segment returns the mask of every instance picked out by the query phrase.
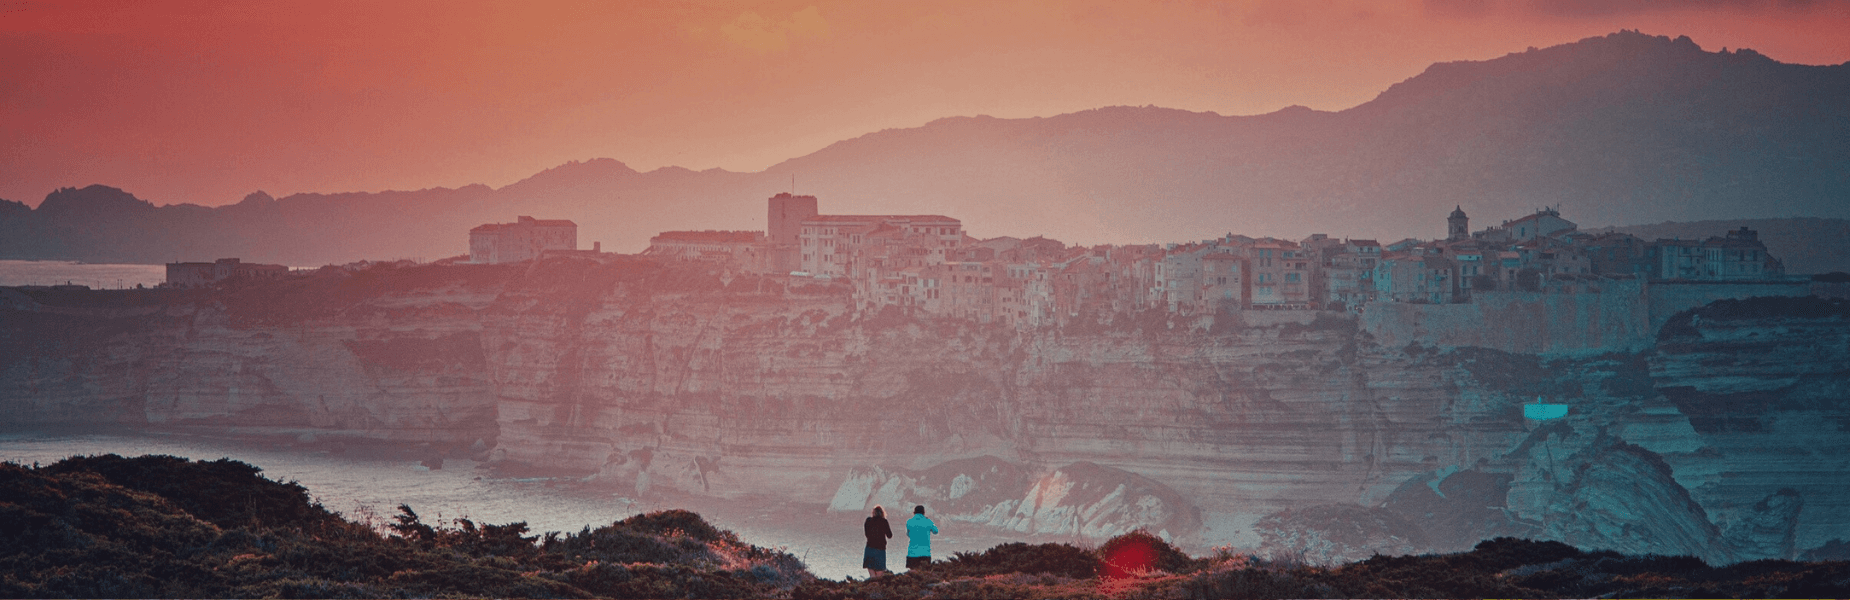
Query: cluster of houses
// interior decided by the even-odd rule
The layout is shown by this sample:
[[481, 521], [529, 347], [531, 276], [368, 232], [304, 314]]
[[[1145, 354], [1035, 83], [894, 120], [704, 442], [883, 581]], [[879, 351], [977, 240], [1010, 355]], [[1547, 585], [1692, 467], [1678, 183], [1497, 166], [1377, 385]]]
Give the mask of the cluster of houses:
[[1178, 314], [1205, 314], [1228, 310], [1300, 309], [1355, 310], [1370, 302], [1468, 303], [1475, 291], [1597, 292], [1605, 282], [1636, 279], [1716, 281], [1761, 280], [1781, 276], [1784, 270], [1749, 228], [1702, 240], [1645, 240], [1623, 233], [1584, 233], [1552, 208], [1474, 232], [1461, 206], [1447, 217], [1447, 237], [1440, 240], [1409, 239], [1385, 245], [1374, 240], [1340, 239], [1319, 234], [1297, 241], [1234, 235], [1187, 244], [1074, 247], [1046, 238], [974, 238], [964, 233], [959, 220], [939, 215], [820, 215], [816, 197], [781, 193], [769, 199], [767, 231], [668, 231], [653, 238], [645, 255], [665, 260], [705, 260], [745, 271], [846, 283], [862, 311], [898, 306], [925, 313], [1021, 327], [1053, 325], [1104, 314], [1156, 309]]
[[[1703, 240], [1658, 239], [1651, 241], [1619, 232], [1585, 233], [1551, 207], [1474, 233], [1469, 230], [1467, 214], [1459, 206], [1448, 216], [1447, 239], [1434, 241], [1406, 240], [1386, 246], [1371, 271], [1352, 275], [1372, 279], [1374, 294], [1353, 299], [1359, 301], [1380, 300], [1421, 303], [1469, 302], [1472, 293], [1505, 290], [1540, 292], [1598, 292], [1603, 282], [1618, 280], [1751, 281], [1783, 277], [1783, 264], [1767, 252], [1756, 232], [1745, 227]], [[1351, 274], [1332, 268], [1327, 277], [1347, 277]]]
[[[1188, 244], [1072, 246], [1043, 237], [977, 239], [964, 232], [960, 220], [940, 215], [824, 215], [815, 197], [781, 193], [768, 199], [767, 231], [672, 231], [656, 235], [643, 255], [662, 260], [704, 261], [743, 271], [850, 285], [860, 310], [897, 306], [918, 312], [1021, 327], [1039, 327], [1110, 314], [1156, 309], [1183, 316], [1234, 310], [1359, 310], [1369, 302], [1468, 303], [1474, 293], [1505, 291], [1572, 293], [1601, 291], [1605, 283], [1624, 280], [1751, 281], [1779, 278], [1784, 269], [1748, 227], [1701, 240], [1643, 239], [1628, 234], [1583, 232], [1552, 208], [1473, 232], [1461, 206], [1448, 215], [1445, 239], [1407, 239], [1385, 245], [1366, 239], [1337, 239], [1319, 233], [1298, 241], [1233, 235]], [[496, 264], [533, 260], [545, 253], [577, 253], [577, 226], [571, 221], [518, 217], [514, 223], [485, 224], [470, 230], [469, 263]], [[275, 278], [288, 273], [288, 268], [222, 259], [213, 263], [169, 263], [168, 287], [203, 287], [229, 280]]]

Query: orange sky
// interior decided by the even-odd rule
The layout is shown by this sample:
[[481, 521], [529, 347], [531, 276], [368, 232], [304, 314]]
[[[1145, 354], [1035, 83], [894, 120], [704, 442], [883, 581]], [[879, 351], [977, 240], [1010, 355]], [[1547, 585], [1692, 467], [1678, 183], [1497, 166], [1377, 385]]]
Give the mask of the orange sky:
[[54, 188], [103, 182], [158, 203], [226, 204], [258, 188], [276, 194], [507, 184], [570, 160], [609, 156], [644, 171], [668, 165], [753, 171], [857, 135], [956, 115], [1045, 116], [1110, 105], [1147, 105], [1232, 114], [1258, 114], [1297, 104], [1333, 111], [1354, 106], [1439, 61], [1483, 59], [1627, 29], [1658, 35], [1688, 35], [1706, 49], [1750, 47], [1784, 63], [1835, 64], [1850, 61], [1850, 0], [1618, 0], [1386, 1], [1314, 0], [1123, 2], [716, 1], [511, 3], [470, 0], [258, 1], [0, 1], [0, 197], [35, 205]]

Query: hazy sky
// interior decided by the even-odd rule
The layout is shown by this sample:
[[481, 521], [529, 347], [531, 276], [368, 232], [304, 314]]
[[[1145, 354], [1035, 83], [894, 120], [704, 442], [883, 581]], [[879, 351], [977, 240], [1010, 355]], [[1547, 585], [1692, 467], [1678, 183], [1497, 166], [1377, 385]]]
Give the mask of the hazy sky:
[[1147, 105], [1242, 115], [1269, 112], [1294, 104], [1333, 111], [1355, 106], [1434, 62], [1484, 59], [1632, 28], [1654, 35], [1688, 35], [1706, 49], [1749, 47], [1784, 63], [1835, 64], [1850, 61], [1850, 0], [1520, 0], [1060, 2], [861, 0], [850, 2], [617, 1], [532, 3], [465, 0], [257, 1], [0, 1], [0, 197], [36, 206], [53, 188], [104, 183], [158, 203], [227, 204], [256, 189], [282, 194], [507, 184], [566, 161], [609, 156], [644, 171], [664, 166], [754, 171], [858, 135], [957, 115], [1046, 116], [1109, 105]]

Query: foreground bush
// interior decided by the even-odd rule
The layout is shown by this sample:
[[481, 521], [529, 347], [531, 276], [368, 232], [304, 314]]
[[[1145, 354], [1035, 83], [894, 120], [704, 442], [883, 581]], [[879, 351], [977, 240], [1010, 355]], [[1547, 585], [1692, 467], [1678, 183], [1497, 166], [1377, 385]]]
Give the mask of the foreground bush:
[[608, 526], [566, 535], [529, 536], [526, 524], [480, 525], [459, 518], [454, 526], [425, 524], [410, 506], [400, 506], [387, 535], [348, 521], [312, 502], [302, 486], [264, 479], [256, 467], [230, 460], [196, 462], [168, 456], [71, 458], [40, 469], [0, 463], [0, 597], [652, 597], [739, 598], [780, 597], [811, 576], [794, 556], [748, 545], [685, 510], [635, 516]]
[[1585, 552], [1561, 543], [1501, 538], [1482, 542], [1471, 552], [1436, 555], [1378, 557], [1340, 566], [1320, 567], [1287, 558], [1271, 560], [1224, 551], [1211, 558], [1191, 558], [1148, 532], [1135, 532], [1113, 539], [1090, 551], [1063, 544], [1003, 544], [980, 554], [961, 553], [929, 567], [869, 581], [809, 581], [794, 588], [792, 596], [799, 599], [894, 598], [1136, 598], [1627, 597], [1850, 597], [1850, 562], [1757, 561], [1713, 568], [1692, 557], [1626, 556], [1611, 552]]
[[1036, 574], [1042, 573], [1074, 579], [1092, 578], [1098, 573], [1099, 561], [1093, 553], [1065, 544], [1044, 544], [1006, 543], [991, 548], [979, 554], [957, 553], [946, 560], [933, 563], [921, 570], [943, 578], [976, 577], [1013, 573]]
[[1002, 544], [981, 553], [962, 553], [920, 569], [865, 581], [818, 581], [790, 554], [752, 546], [690, 512], [674, 510], [641, 515], [573, 534], [529, 535], [526, 524], [482, 525], [459, 519], [452, 525], [424, 523], [411, 506], [401, 506], [384, 533], [343, 519], [312, 502], [304, 487], [264, 479], [256, 467], [233, 461], [192, 461], [159, 455], [129, 458], [110, 455], [69, 459], [40, 469], [0, 462], [0, 597], [600, 597], [633, 598], [1115, 598], [1508, 597], [1850, 597], [1850, 562], [1757, 561], [1716, 568], [1690, 557], [1634, 556], [1580, 550], [1564, 544], [1501, 538], [1481, 543], [1469, 553], [1384, 557], [1331, 567], [1225, 552], [1193, 559], [1147, 531], [1124, 534], [1090, 550], [1063, 544]]

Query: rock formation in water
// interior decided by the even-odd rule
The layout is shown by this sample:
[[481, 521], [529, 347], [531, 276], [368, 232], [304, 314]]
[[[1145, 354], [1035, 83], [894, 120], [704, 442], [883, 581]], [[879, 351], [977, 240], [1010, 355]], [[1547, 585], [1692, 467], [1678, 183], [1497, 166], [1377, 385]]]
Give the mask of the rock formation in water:
[[[15, 426], [90, 426], [268, 436], [319, 444], [394, 443], [432, 454], [477, 455], [510, 470], [576, 476], [626, 491], [809, 502], [856, 514], [877, 503], [902, 512], [915, 502], [953, 521], [1029, 538], [1099, 540], [1140, 527], [1190, 546], [1274, 547], [1329, 558], [1396, 552], [1464, 550], [1491, 536], [1519, 536], [1629, 552], [1691, 555], [1714, 561], [1796, 556], [1850, 536], [1844, 489], [1850, 488], [1850, 310], [1844, 302], [1807, 298], [1723, 302], [1675, 315], [1637, 350], [1528, 353], [1436, 345], [1338, 313], [1252, 311], [1199, 319], [1128, 313], [1103, 323], [1023, 332], [966, 322], [854, 311], [846, 287], [617, 258], [569, 257], [518, 266], [379, 267], [218, 291], [66, 296], [46, 292], [0, 309], [0, 409]], [[1570, 406], [1561, 420], [1528, 421], [1521, 407], [1539, 398]]]

